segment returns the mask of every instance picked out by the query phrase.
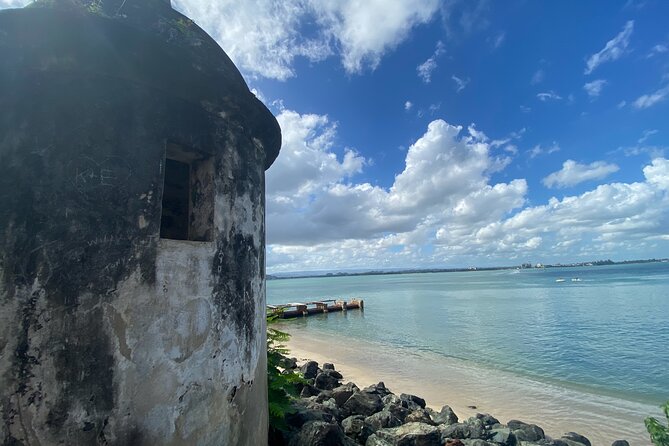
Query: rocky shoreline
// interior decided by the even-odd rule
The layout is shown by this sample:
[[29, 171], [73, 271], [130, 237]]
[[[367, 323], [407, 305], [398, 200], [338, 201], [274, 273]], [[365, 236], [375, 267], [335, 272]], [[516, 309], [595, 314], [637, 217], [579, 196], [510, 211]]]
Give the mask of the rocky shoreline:
[[[354, 383], [343, 383], [343, 377], [333, 364], [325, 363], [320, 367], [316, 361], [308, 361], [299, 366], [296, 358], [284, 358], [283, 365], [286, 370], [300, 371], [307, 383], [298, 385], [299, 398], [294, 402], [294, 412], [286, 415], [287, 431], [271, 431], [269, 441], [270, 446], [353, 446], [357, 445], [376, 446], [591, 446], [591, 442], [584, 436], [573, 432], [566, 433], [560, 438], [552, 438], [546, 435], [541, 427], [515, 420], [502, 424], [491, 414], [481, 413], [461, 421], [449, 406], [445, 404], [438, 412], [426, 406], [425, 399], [415, 395], [405, 394], [395, 395], [382, 382], [361, 389]], [[626, 440], [613, 441], [612, 446], [630, 446]]]

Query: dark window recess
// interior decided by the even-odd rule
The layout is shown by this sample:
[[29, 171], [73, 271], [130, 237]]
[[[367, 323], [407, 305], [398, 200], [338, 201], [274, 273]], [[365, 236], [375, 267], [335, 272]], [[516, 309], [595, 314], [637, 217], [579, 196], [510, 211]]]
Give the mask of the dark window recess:
[[166, 153], [160, 237], [168, 239], [200, 241], [211, 241], [213, 233], [214, 187], [213, 161], [210, 157], [197, 153], [186, 151], [176, 144], [168, 144]]
[[189, 240], [189, 205], [190, 165], [182, 162], [171, 159], [166, 159], [161, 222], [161, 238], [184, 240]]

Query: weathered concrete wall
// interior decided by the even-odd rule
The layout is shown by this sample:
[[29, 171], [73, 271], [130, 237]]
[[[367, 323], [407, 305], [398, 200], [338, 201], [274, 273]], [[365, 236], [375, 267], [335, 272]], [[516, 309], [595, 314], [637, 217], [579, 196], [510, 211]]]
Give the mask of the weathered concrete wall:
[[[0, 182], [0, 441], [4, 444], [87, 444], [258, 445], [266, 442], [266, 402], [264, 250], [264, 170], [276, 156], [281, 135], [271, 114], [252, 96], [229, 60], [197, 26], [188, 24], [163, 1], [145, 1], [152, 9], [127, 10], [121, 16], [91, 15], [88, 10], [40, 8], [0, 11]], [[160, 239], [161, 203], [166, 146], [169, 141], [212, 161], [214, 178], [195, 178], [202, 183], [194, 192], [214, 188], [212, 209], [196, 226], [203, 232], [210, 224], [210, 242]], [[140, 25], [154, 12], [157, 18], [143, 29]]]

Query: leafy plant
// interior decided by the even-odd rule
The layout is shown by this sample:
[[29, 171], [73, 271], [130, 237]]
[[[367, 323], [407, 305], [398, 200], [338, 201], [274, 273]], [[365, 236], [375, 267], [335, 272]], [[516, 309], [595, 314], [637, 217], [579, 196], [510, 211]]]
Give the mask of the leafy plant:
[[645, 425], [650, 435], [652, 443], [656, 446], [669, 446], [669, 402], [668, 402], [661, 406], [667, 420], [667, 426], [663, 425], [660, 421], [653, 417], [649, 417], [645, 419]]
[[285, 420], [285, 415], [294, 412], [292, 401], [297, 395], [297, 390], [296, 385], [305, 382], [304, 378], [296, 371], [287, 369], [285, 371], [282, 366], [284, 358], [289, 352], [285, 345], [291, 335], [269, 326], [279, 317], [275, 314], [268, 314], [267, 319], [267, 358], [268, 380], [268, 397], [269, 419], [270, 427], [280, 430], [285, 430], [287, 427]]

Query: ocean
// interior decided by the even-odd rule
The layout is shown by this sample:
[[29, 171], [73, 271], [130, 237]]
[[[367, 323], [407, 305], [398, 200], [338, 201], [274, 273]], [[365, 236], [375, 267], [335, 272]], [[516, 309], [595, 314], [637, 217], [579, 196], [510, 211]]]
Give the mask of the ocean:
[[[658, 406], [669, 399], [669, 262], [588, 267], [324, 277], [274, 280], [267, 282], [267, 302], [273, 304], [335, 298], [363, 298], [366, 310], [301, 318], [284, 324], [287, 330], [297, 336], [323, 340], [340, 348], [347, 345], [368, 350], [368, 356], [382, 351], [391, 362], [403, 358], [436, 370], [468, 370], [471, 375], [488, 381], [472, 388], [471, 392], [494, 393], [506, 387], [522, 395], [524, 389], [537, 388], [536, 400], [525, 404], [542, 405], [548, 398], [557, 408], [546, 413], [550, 417], [574, 417], [573, 409], [559, 408], [560, 402], [572, 405], [588, 400], [598, 402], [594, 407], [582, 407], [577, 416], [581, 418], [594, 411], [592, 423], [601, 423], [602, 407], [617, 405], [622, 412], [606, 429], [615, 429], [618, 424], [631, 423], [619, 430], [620, 435], [643, 435], [642, 417], [659, 414]], [[642, 444], [644, 438], [627, 438], [633, 444]], [[407, 366], [403, 374], [419, 373]]]

